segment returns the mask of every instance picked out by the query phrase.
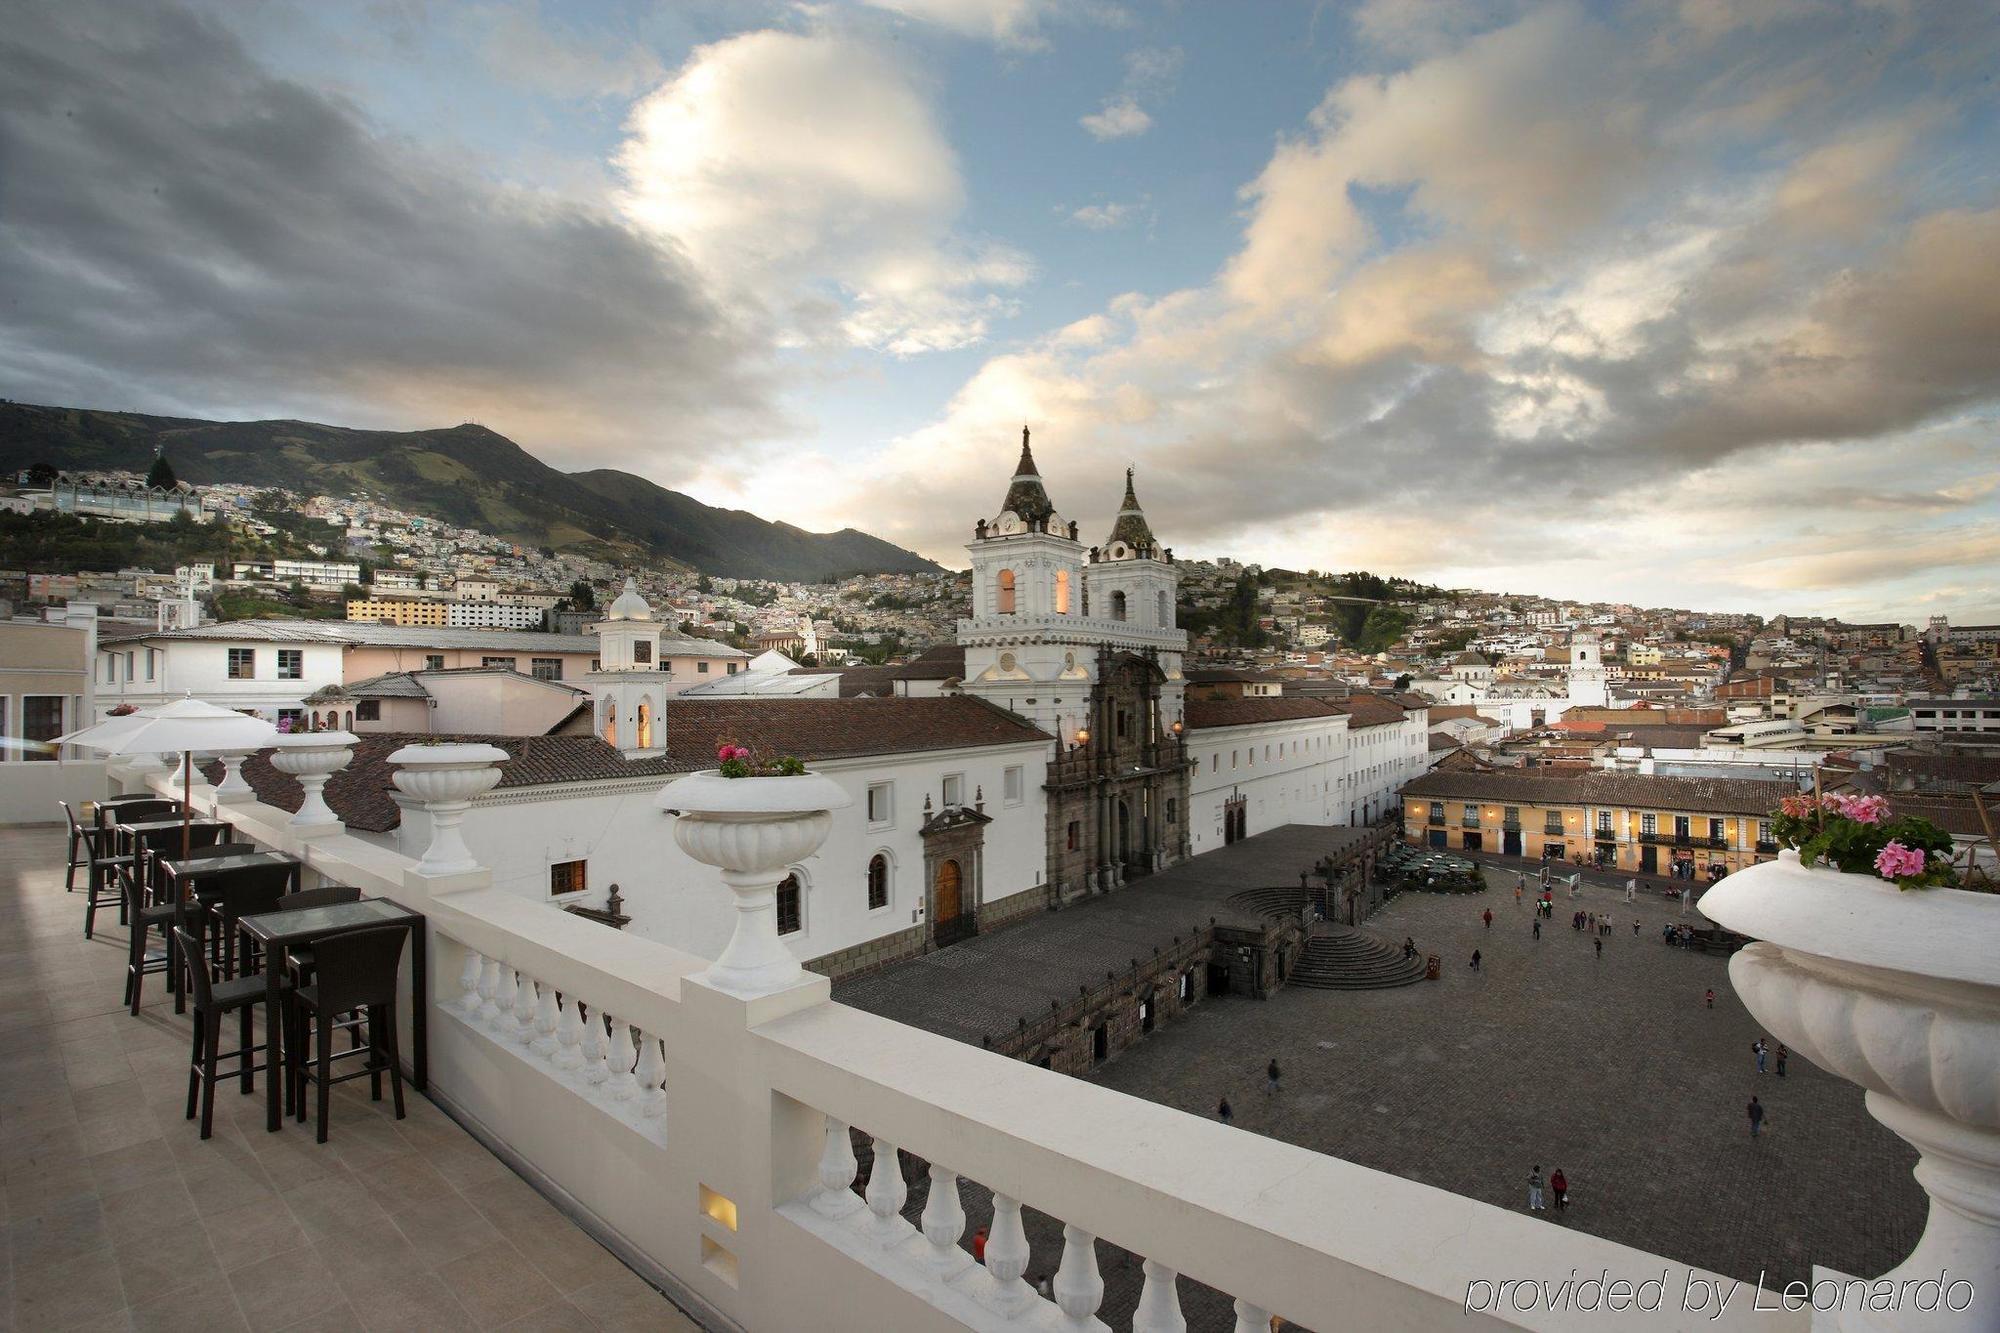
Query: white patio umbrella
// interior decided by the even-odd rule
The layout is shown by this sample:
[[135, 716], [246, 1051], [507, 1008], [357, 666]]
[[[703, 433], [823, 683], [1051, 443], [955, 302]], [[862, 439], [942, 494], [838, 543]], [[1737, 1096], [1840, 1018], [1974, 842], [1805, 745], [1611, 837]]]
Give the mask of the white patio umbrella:
[[[113, 755], [148, 754], [178, 751], [182, 753], [184, 798], [191, 793], [192, 754], [196, 751], [259, 749], [276, 737], [278, 729], [270, 722], [189, 697], [104, 721], [62, 738], [67, 743], [82, 745]], [[182, 856], [189, 851], [191, 811], [188, 801], [183, 799]]]

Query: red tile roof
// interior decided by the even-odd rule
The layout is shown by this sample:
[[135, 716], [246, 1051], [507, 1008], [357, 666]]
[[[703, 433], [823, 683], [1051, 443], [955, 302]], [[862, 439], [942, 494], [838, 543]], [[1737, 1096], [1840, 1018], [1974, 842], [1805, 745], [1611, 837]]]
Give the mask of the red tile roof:
[[1341, 716], [1346, 710], [1329, 702], [1313, 698], [1281, 697], [1233, 697], [1189, 699], [1186, 704], [1186, 722], [1190, 729], [1197, 730]]

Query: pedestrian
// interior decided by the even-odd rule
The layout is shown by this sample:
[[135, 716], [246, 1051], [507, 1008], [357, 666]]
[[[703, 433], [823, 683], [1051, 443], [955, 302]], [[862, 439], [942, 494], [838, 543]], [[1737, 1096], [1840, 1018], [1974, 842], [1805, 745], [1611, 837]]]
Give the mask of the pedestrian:
[[1515, 901], [1517, 908], [1522, 904], [1523, 894], [1523, 885], [1517, 878], [1517, 883], [1515, 887], [1514, 894]]
[[1765, 1109], [1754, 1094], [1748, 1104], [1746, 1110], [1750, 1126], [1750, 1133], [1753, 1138], [1759, 1135], [1761, 1126], [1765, 1119]]
[[1635, 938], [1639, 936], [1641, 932], [1641, 924], [1636, 918], [1633, 922], [1633, 931]]
[[1482, 918], [1486, 929], [1490, 931], [1493, 919], [1493, 915], [1490, 908], [1483, 911]]
[[1786, 1077], [1786, 1069], [1788, 1054], [1787, 1048], [1781, 1043], [1777, 1048], [1775, 1054], [1775, 1070], [1776, 1076], [1782, 1078]]
[[1635, 877], [1628, 877], [1626, 884], [1626, 900], [1629, 904], [1635, 902], [1636, 898], [1637, 883]]
[[1752, 1049], [1756, 1064], [1757, 1072], [1761, 1074], [1766, 1072], [1767, 1049], [1764, 1041], [1761, 1037], [1753, 1043]]
[[1471, 970], [1479, 971], [1481, 962], [1481, 952], [1475, 948], [1471, 957], [1470, 964]]
[[1711, 1010], [1714, 1008], [1715, 996], [1715, 992], [1713, 988], [1708, 988], [1705, 994], [1705, 1007]]
[[1533, 922], [1533, 938], [1538, 941], [1541, 937], [1541, 930], [1540, 919], [1537, 917]]
[[1226, 1125], [1233, 1123], [1233, 1110], [1226, 1097], [1220, 1101], [1217, 1112], [1219, 1121]]
[[1593, 940], [1596, 956], [1601, 959], [1603, 944], [1603, 939], [1600, 937]]
[[1276, 1095], [1280, 1090], [1280, 1082], [1281, 1074], [1279, 1065], [1274, 1056], [1267, 1066], [1267, 1095]]
[[1555, 1209], [1559, 1211], [1567, 1208], [1567, 1180], [1562, 1170], [1558, 1167], [1549, 1176], [1549, 1187]]
[[1597, 918], [1595, 912], [1586, 912], [1586, 921], [1589, 928], [1592, 932], [1596, 932]]
[[983, 1264], [984, 1262], [988, 1236], [987, 1227], [981, 1226], [973, 1234], [971, 1247], [973, 1256], [976, 1262]]
[[1544, 1211], [1543, 1196], [1543, 1178], [1538, 1163], [1532, 1167], [1529, 1183], [1529, 1206], [1532, 1211]]
[[1601, 933], [1608, 936], [1611, 932], [1612, 926], [1612, 919], [1610, 914], [1606, 913], [1600, 917], [1600, 927]]

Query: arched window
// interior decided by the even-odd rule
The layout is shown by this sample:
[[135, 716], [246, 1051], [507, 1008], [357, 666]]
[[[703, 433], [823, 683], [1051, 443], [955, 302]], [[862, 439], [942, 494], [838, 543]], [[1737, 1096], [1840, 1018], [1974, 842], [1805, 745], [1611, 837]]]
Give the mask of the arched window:
[[1111, 618], [1116, 621], [1125, 621], [1127, 617], [1127, 597], [1125, 592], [1121, 590], [1112, 592], [1110, 600], [1110, 610]]
[[1002, 569], [998, 574], [996, 614], [1014, 614], [1016, 610], [1016, 581], [1015, 572], [1010, 569]]
[[644, 750], [651, 748], [652, 721], [649, 705], [643, 701], [638, 705], [636, 717], [636, 732], [637, 748]]
[[1157, 623], [1159, 627], [1164, 628], [1171, 626], [1171, 612], [1168, 594], [1164, 589], [1157, 593]]
[[614, 747], [618, 745], [617, 732], [616, 707], [615, 703], [607, 700], [604, 717], [603, 734], [605, 742]]
[[781, 935], [799, 932], [802, 928], [801, 885], [795, 872], [788, 875], [778, 886], [776, 892], [777, 933]]
[[343, 729], [352, 731], [354, 718], [353, 709], [345, 710]]
[[1055, 614], [1068, 614], [1070, 607], [1070, 576], [1067, 570], [1057, 571], [1055, 579]]
[[867, 875], [867, 905], [870, 910], [882, 908], [887, 905], [889, 896], [889, 866], [886, 856], [878, 853], [869, 861]]

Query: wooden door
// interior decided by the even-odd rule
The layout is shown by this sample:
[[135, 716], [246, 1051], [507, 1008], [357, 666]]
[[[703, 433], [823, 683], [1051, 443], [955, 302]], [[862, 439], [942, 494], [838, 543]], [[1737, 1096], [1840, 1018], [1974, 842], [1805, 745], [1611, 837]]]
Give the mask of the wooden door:
[[946, 860], [939, 865], [936, 884], [937, 921], [939, 925], [955, 921], [962, 914], [962, 886], [960, 865], [954, 860]]

